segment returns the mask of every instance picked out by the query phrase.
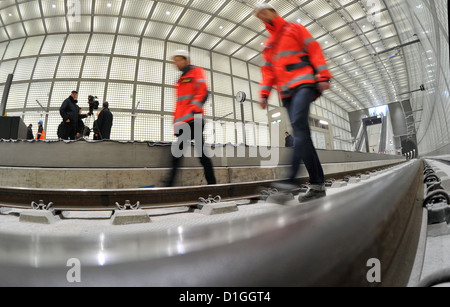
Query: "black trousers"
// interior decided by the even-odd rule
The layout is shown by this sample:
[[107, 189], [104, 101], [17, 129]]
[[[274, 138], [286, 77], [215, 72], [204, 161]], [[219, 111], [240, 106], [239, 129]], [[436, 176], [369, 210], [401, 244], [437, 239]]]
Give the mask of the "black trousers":
[[[176, 134], [178, 138], [174, 145], [171, 149], [176, 149], [177, 153], [172, 152], [172, 168], [168, 179], [166, 182], [166, 187], [172, 187], [174, 183], [178, 170], [179, 166], [182, 161], [184, 154], [179, 154], [184, 152], [184, 144], [186, 140], [195, 140], [196, 142], [195, 148], [200, 148], [199, 143], [201, 143], [201, 157], [198, 151], [199, 160], [204, 169], [205, 177], [208, 185], [216, 184], [216, 178], [214, 172], [212, 160], [204, 154], [204, 139], [203, 135], [204, 127], [204, 120], [195, 118], [197, 119], [188, 123], [181, 124], [178, 129], [178, 133]], [[197, 128], [198, 137], [196, 141], [195, 134], [195, 128]], [[201, 137], [200, 134], [200, 130], [201, 132]]]
[[71, 122], [69, 123], [65, 122], [64, 124], [63, 135], [63, 139], [66, 140], [76, 140], [77, 127], [77, 123], [76, 122], [71, 120]]

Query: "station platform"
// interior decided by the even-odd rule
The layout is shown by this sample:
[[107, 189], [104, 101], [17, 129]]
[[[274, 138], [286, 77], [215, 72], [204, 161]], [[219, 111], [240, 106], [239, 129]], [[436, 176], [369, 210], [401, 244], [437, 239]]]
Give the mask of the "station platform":
[[[171, 167], [171, 143], [95, 141], [60, 142], [8, 141], [2, 140], [0, 144], [0, 187], [13, 187], [59, 189], [134, 189], [144, 187], [162, 187]], [[239, 146], [226, 144], [222, 145], [208, 146], [207, 150], [211, 155], [218, 184], [238, 183], [282, 179], [286, 178], [290, 167], [291, 148], [282, 148]], [[356, 152], [317, 150], [326, 175], [354, 172], [372, 168], [388, 166], [405, 161], [403, 156], [382, 155]], [[206, 184], [201, 165], [195, 156], [194, 145], [183, 159], [175, 186], [197, 186]], [[298, 178], [308, 178], [306, 168], [301, 167]]]

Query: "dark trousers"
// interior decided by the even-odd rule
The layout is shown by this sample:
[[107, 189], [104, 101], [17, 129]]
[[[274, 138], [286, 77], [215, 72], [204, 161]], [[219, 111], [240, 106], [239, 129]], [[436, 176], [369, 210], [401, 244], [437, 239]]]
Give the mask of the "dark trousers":
[[294, 132], [294, 153], [291, 162], [291, 172], [289, 178], [290, 183], [294, 183], [302, 161], [304, 162], [310, 177], [310, 185], [324, 185], [324, 173], [317, 153], [311, 138], [311, 133], [309, 125], [309, 120], [310, 104], [314, 101], [317, 94], [316, 90], [313, 88], [299, 88], [291, 98], [285, 99], [283, 101], [284, 105], [287, 109]]
[[77, 127], [77, 123], [76, 122], [71, 120], [71, 122], [69, 123], [65, 122], [64, 125], [64, 132], [63, 139], [66, 140], [76, 140]]
[[[196, 148], [200, 148], [198, 141], [200, 141], [201, 145], [201, 157], [199, 152], [198, 154], [200, 162], [204, 169], [204, 172], [208, 185], [216, 184], [216, 180], [211, 159], [206, 156], [203, 149], [204, 145], [204, 139], [203, 134], [204, 128], [204, 124], [203, 120], [199, 119], [200, 120], [196, 120], [189, 123], [182, 124], [179, 128], [179, 132], [177, 134], [178, 139], [174, 145], [180, 152], [184, 152], [184, 141], [189, 140], [195, 140], [195, 126], [197, 126], [198, 131], [201, 132], [201, 137], [197, 137], [200, 139], [195, 141], [197, 142], [195, 146]], [[183, 158], [182, 154], [180, 158], [174, 155], [172, 157], [172, 167], [169, 178], [166, 183], [166, 186], [169, 187], [173, 186], [179, 166]]]

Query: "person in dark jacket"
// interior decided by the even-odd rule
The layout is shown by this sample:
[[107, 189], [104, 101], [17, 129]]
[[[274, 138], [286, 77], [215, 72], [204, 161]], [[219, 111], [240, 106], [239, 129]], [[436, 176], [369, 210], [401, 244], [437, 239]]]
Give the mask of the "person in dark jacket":
[[27, 132], [27, 140], [32, 140], [34, 139], [33, 130], [32, 132], [32, 127], [33, 127], [31, 123], [28, 127]]
[[286, 132], [285, 135], [286, 136], [285, 139], [285, 147], [294, 147], [294, 141], [293, 137], [288, 133], [290, 132]]
[[87, 118], [88, 114], [84, 115], [80, 115], [80, 109], [78, 105], [77, 106], [78, 100], [78, 91], [72, 91], [71, 96], [64, 101], [60, 109], [60, 114], [63, 119], [64, 125], [62, 139], [67, 140], [76, 140], [77, 136], [78, 125], [82, 118]]
[[78, 91], [72, 91], [71, 96], [65, 100], [60, 108], [60, 114], [63, 119], [64, 125], [62, 139], [67, 140], [75, 140], [78, 120], [79, 109], [77, 105], [78, 101], [77, 99], [78, 95]]
[[98, 117], [97, 122], [97, 126], [100, 133], [101, 139], [108, 140], [110, 139], [111, 131], [113, 123], [113, 115], [109, 109], [109, 105], [108, 101], [103, 103], [103, 108]]

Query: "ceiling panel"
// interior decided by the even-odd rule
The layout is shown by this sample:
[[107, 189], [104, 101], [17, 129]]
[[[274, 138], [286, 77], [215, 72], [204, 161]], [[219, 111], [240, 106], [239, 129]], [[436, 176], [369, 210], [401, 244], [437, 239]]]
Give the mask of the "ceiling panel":
[[198, 32], [194, 30], [181, 27], [176, 27], [169, 38], [169, 40], [178, 42], [186, 44], [188, 44], [197, 36]]
[[[168, 42], [175, 46], [187, 48], [191, 45], [207, 52], [212, 51], [245, 61], [256, 66], [261, 65], [262, 44], [268, 35], [262, 22], [254, 16], [254, 4], [262, 0], [162, 0], [154, 1], [128, 0], [80, 0], [75, 7], [67, 8], [62, 0], [46, 0], [24, 1], [5, 0], [0, 2], [0, 43], [32, 36], [38, 37], [47, 34], [66, 35], [70, 33], [66, 48], [76, 52], [88, 49], [92, 53], [110, 53], [114, 35], [130, 36], [131, 47], [119, 42], [114, 51], [123, 55], [136, 56], [135, 44], [141, 35], [152, 44]], [[396, 49], [378, 57], [375, 53], [398, 46], [401, 38], [405, 42], [415, 33], [409, 23], [394, 25], [384, 2], [380, 1], [381, 12], [376, 15], [380, 21], [372, 24], [366, 17], [366, 12], [369, 8], [367, 1], [339, 0], [273, 0], [265, 2], [270, 2], [287, 21], [304, 25], [322, 46], [340, 92], [330, 94], [335, 103], [342, 106], [348, 111], [353, 111], [355, 107], [354, 102], [350, 104], [344, 99], [356, 99], [357, 106], [371, 106], [377, 98], [368, 97], [368, 90], [379, 94], [378, 100], [396, 99], [391, 80], [395, 80], [395, 89], [407, 91], [409, 86], [405, 62], [415, 54], [408, 51], [400, 52]], [[68, 11], [74, 9], [81, 14], [74, 20], [67, 20], [66, 15]], [[5, 47], [5, 53], [10, 57], [14, 52]], [[77, 48], [76, 35], [80, 35], [80, 48]], [[91, 31], [95, 32], [91, 41], [86, 40]], [[354, 95], [349, 98], [344, 95]], [[27, 46], [25, 50], [33, 47]]]
[[122, 4], [122, 0], [96, 0], [95, 3], [95, 15], [111, 15], [116, 16], [120, 14]]
[[200, 47], [205, 48], [209, 50], [210, 49], [214, 46], [220, 41], [220, 37], [215, 36], [205, 33], [200, 33], [196, 39], [191, 43], [194, 45]]
[[45, 0], [41, 0], [40, 2], [42, 7], [43, 15], [47, 17], [56, 16], [65, 16], [65, 8], [64, 1]]
[[27, 2], [19, 4], [19, 8], [22, 18], [25, 20], [42, 17], [41, 16], [41, 15], [38, 1], [29, 1], [31, 2]]
[[194, 29], [199, 30], [201, 30], [205, 25], [212, 17], [212, 15], [197, 11], [190, 9], [188, 9], [183, 16], [180, 21], [179, 24], [180, 25]]
[[166, 23], [175, 23], [180, 16], [183, 11], [183, 7], [170, 4], [162, 2], [157, 2], [155, 9], [155, 10], [152, 16], [152, 20], [165, 22]]
[[122, 15], [126, 17], [137, 18], [147, 19], [148, 16], [155, 2], [156, 1], [125, 1], [125, 5], [124, 7], [123, 14]]

